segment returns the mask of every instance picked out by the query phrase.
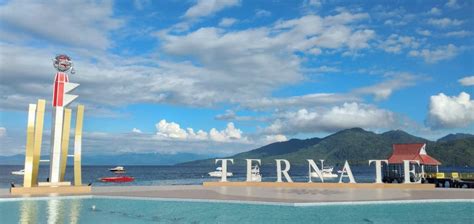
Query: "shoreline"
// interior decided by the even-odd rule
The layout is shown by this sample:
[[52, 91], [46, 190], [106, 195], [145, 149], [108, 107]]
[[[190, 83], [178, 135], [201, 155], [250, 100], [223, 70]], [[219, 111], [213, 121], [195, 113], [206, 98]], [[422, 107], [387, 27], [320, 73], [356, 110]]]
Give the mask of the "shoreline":
[[0, 188], [0, 201], [7, 199], [20, 199], [30, 198], [35, 199], [55, 197], [99, 197], [121, 198], [153, 200], [174, 200], [227, 202], [260, 203], [307, 204], [339, 204], [343, 203], [347, 204], [362, 203], [402, 203], [432, 201], [459, 200], [474, 201], [474, 191], [470, 189], [439, 188], [431, 189], [361, 189], [339, 188], [290, 188], [246, 187], [207, 187], [200, 185], [174, 185], [170, 186], [100, 186], [92, 187], [92, 192], [88, 194], [72, 195], [68, 194], [60, 195], [55, 194], [31, 196], [11, 195], [8, 188]]

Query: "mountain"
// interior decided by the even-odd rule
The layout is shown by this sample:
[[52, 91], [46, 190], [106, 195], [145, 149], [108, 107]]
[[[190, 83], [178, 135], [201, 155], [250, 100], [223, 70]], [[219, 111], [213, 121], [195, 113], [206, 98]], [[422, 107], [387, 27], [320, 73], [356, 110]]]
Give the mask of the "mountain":
[[428, 140], [408, 134], [408, 133], [401, 130], [393, 130], [381, 134], [381, 136], [385, 138], [386, 141], [388, 141], [392, 144], [401, 144], [416, 143], [427, 142]]
[[437, 142], [446, 142], [454, 140], [464, 139], [469, 138], [474, 138], [474, 135], [472, 134], [459, 133], [455, 134], [450, 134], [443, 137], [437, 140]]
[[456, 166], [466, 166], [474, 167], [474, 137], [466, 138], [458, 138], [454, 140], [448, 141], [438, 141], [433, 145], [427, 145], [428, 151], [433, 157], [437, 159], [445, 165]]
[[[274, 164], [276, 159], [286, 159], [295, 165], [307, 165], [306, 159], [313, 159], [316, 161], [322, 158], [330, 164], [342, 164], [346, 159], [350, 161], [351, 165], [367, 165], [369, 159], [386, 159], [392, 154], [392, 144], [411, 143], [427, 143], [427, 153], [440, 160], [445, 165], [465, 165], [474, 166], [473, 156], [474, 152], [474, 138], [461, 138], [452, 140], [445, 142], [435, 142], [419, 137], [411, 135], [401, 130], [389, 131], [381, 134], [377, 134], [360, 128], [352, 128], [343, 130], [323, 138], [315, 138], [303, 140], [294, 139], [284, 142], [273, 143], [253, 150], [226, 157], [224, 158], [233, 158], [236, 165], [245, 165], [245, 159], [261, 159], [263, 164]], [[210, 165], [215, 163], [214, 159], [197, 160], [180, 164], [181, 165]]]
[[[192, 160], [209, 158], [209, 155], [203, 155], [188, 153], [165, 154], [155, 153], [125, 153], [127, 154], [109, 155], [83, 155], [82, 162], [83, 160], [83, 165], [171, 165], [188, 161]], [[20, 165], [24, 164], [24, 155], [15, 155], [11, 156], [0, 156], [0, 165]], [[48, 156], [44, 156], [44, 159], [48, 159]], [[68, 164], [72, 164], [72, 160], [71, 162]]]

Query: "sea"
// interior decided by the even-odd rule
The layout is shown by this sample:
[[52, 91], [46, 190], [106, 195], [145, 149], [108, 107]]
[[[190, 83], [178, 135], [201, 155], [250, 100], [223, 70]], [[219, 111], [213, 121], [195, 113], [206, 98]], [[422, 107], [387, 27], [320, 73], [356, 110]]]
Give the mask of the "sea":
[[[103, 177], [109, 177], [118, 175], [108, 170], [116, 166], [102, 166], [82, 165], [82, 178], [83, 184], [92, 184], [92, 186], [119, 186], [142, 185], [146, 186], [155, 185], [200, 185], [204, 182], [211, 181], [219, 181], [219, 178], [209, 177], [208, 173], [215, 170], [216, 166], [139, 166], [124, 166], [126, 173], [121, 175], [132, 176], [136, 180], [126, 183], [104, 183], [99, 180]], [[16, 185], [22, 185], [24, 176], [12, 175], [11, 172], [23, 169], [23, 165], [0, 165], [0, 188], [9, 188], [12, 183]], [[357, 183], [370, 183], [375, 181], [375, 166], [350, 166]], [[294, 182], [308, 182], [308, 166], [292, 166], [289, 173]], [[259, 168], [262, 175], [262, 181], [267, 182], [272, 182], [276, 181], [276, 165], [264, 165]], [[233, 173], [233, 177], [228, 177], [228, 181], [244, 181], [246, 177], [246, 167], [229, 165], [228, 171]], [[474, 172], [474, 167], [440, 167], [440, 172]], [[49, 166], [45, 165], [41, 165], [39, 171], [39, 182], [46, 181], [49, 175]], [[69, 165], [66, 169], [65, 181], [73, 181], [73, 167]], [[325, 182], [337, 182], [340, 178], [325, 179]], [[342, 167], [335, 167], [335, 171], [340, 169]], [[344, 178], [343, 181], [347, 182], [349, 178]], [[314, 182], [319, 181], [313, 178]]]

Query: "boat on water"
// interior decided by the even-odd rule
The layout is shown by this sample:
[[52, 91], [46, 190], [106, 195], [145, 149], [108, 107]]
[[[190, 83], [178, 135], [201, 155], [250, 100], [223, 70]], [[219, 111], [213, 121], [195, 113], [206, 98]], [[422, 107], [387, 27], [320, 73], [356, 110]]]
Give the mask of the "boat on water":
[[125, 170], [123, 166], [116, 166], [116, 167], [109, 169], [109, 171], [114, 172], [125, 172]]
[[[322, 166], [321, 173], [322, 177], [326, 179], [337, 178], [338, 176], [337, 174], [333, 173], [334, 167], [330, 166], [324, 166], [324, 160], [320, 160], [321, 162], [321, 168]], [[315, 172], [311, 172], [311, 177], [320, 178], [319, 175]], [[338, 172], [339, 174], [339, 171]]]
[[[323, 169], [321, 171], [322, 176], [326, 179], [337, 178], [338, 176], [337, 174], [333, 173], [333, 169], [335, 168], [331, 167], [327, 166], [328, 167], [323, 167]], [[315, 172], [311, 172], [311, 177], [319, 178], [319, 175]]]
[[22, 170], [14, 171], [11, 172], [12, 175], [24, 175], [25, 172], [23, 168]]
[[[217, 167], [216, 170], [208, 173], [210, 175], [208, 176], [215, 177], [222, 177], [222, 167]], [[227, 177], [233, 176], [233, 173], [231, 172], [227, 172], [227, 176], [226, 174]]]
[[103, 182], [130, 182], [134, 181], [134, 178], [129, 176], [117, 176], [113, 177], [104, 177], [100, 179]]
[[260, 166], [256, 165], [251, 169], [251, 181], [258, 182], [260, 182], [262, 178], [260, 172], [259, 167]]

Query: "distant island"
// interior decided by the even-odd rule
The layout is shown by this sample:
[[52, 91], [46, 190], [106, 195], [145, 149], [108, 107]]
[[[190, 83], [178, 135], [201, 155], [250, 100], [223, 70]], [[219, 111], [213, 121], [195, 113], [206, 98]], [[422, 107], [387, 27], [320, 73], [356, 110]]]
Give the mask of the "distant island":
[[[292, 165], [307, 165], [306, 159], [312, 159], [316, 160], [323, 159], [329, 164], [343, 164], [346, 159], [353, 165], [367, 165], [368, 159], [384, 159], [388, 158], [392, 151], [392, 145], [398, 143], [426, 143], [428, 154], [441, 161], [443, 166], [474, 166], [474, 135], [470, 134], [451, 134], [434, 141], [411, 135], [401, 130], [394, 130], [379, 134], [358, 128], [343, 130], [323, 138], [312, 138], [303, 140], [297, 139], [292, 139], [288, 141], [274, 143], [249, 151], [226, 157], [235, 159], [236, 165], [244, 165], [244, 159], [250, 158], [255, 159], [262, 159], [262, 164], [267, 164], [274, 163], [274, 159], [286, 159], [290, 161]], [[210, 165], [214, 164], [214, 158], [181, 163], [177, 165]]]
[[[386, 159], [392, 153], [392, 144], [401, 143], [426, 143], [428, 154], [441, 161], [443, 166], [467, 166], [474, 167], [474, 134], [450, 134], [435, 141], [431, 141], [423, 138], [411, 135], [401, 130], [394, 130], [379, 134], [359, 128], [343, 130], [323, 138], [296, 139], [268, 144], [259, 148], [229, 156], [205, 155], [189, 153], [166, 154], [156, 153], [129, 153], [113, 155], [84, 155], [83, 159], [84, 165], [164, 165], [197, 166], [203, 165], [214, 166], [215, 158], [234, 158], [237, 165], [244, 165], [244, 159], [248, 158], [261, 159], [264, 164], [273, 164], [275, 159], [288, 159], [292, 165], [307, 165], [306, 159], [313, 159], [317, 161], [322, 158], [329, 164], [342, 164], [347, 158], [351, 165], [367, 165], [367, 159]], [[11, 156], [0, 156], [0, 165], [22, 165], [24, 161], [24, 155], [15, 155]]]

